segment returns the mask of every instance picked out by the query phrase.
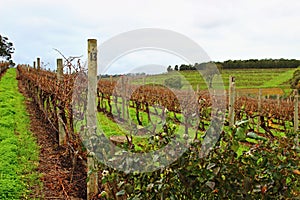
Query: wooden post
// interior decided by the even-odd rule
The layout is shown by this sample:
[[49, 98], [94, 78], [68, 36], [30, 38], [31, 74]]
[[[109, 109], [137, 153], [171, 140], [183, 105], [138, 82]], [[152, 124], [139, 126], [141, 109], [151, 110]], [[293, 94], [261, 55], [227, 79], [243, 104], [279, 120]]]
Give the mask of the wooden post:
[[[66, 142], [66, 135], [64, 127], [64, 123], [61, 116], [64, 111], [59, 108], [58, 107], [58, 111], [57, 115], [58, 119], [59, 139], [59, 145], [64, 145]], [[58, 89], [60, 89], [61, 83], [62, 85], [63, 77], [63, 59], [57, 59], [57, 75], [58, 85]]]
[[299, 123], [298, 110], [299, 110], [298, 107], [299, 101], [298, 96], [299, 98], [298, 90], [296, 89], [294, 89], [294, 132], [297, 132], [298, 130]]
[[257, 132], [259, 132], [260, 125], [261, 121], [260, 120], [261, 110], [262, 96], [262, 90], [263, 89], [259, 88], [258, 95], [258, 108], [257, 113], [258, 111], [257, 127]]
[[34, 61], [33, 64], [33, 68], [36, 69], [36, 61]]
[[[87, 106], [87, 120], [88, 136], [91, 136], [96, 134], [97, 117], [96, 114], [97, 110], [96, 109], [96, 103], [97, 81], [97, 40], [95, 39], [88, 39], [88, 94], [87, 101], [88, 99]], [[98, 194], [98, 175], [96, 171], [97, 168], [93, 152], [89, 152], [89, 154], [87, 158], [88, 172], [89, 172], [87, 186], [87, 199], [92, 199], [94, 195]]]
[[228, 107], [229, 111], [228, 112], [229, 126], [233, 126], [234, 124], [234, 113], [235, 97], [235, 77], [231, 76], [229, 78], [229, 103]]
[[122, 89], [122, 117], [124, 121], [125, 119], [125, 97], [126, 93], [125, 95], [126, 90], [124, 76], [122, 76], [121, 79], [122, 87], [121, 85]]
[[40, 58], [38, 56], [37, 61], [37, 69], [40, 70], [41, 68]]
[[[42, 92], [40, 88], [40, 84], [38, 82], [39, 87], [37, 87], [37, 98], [40, 110], [43, 110], [43, 104], [42, 100], [41, 95]], [[40, 58], [37, 58], [37, 68], [39, 74], [40, 66]]]

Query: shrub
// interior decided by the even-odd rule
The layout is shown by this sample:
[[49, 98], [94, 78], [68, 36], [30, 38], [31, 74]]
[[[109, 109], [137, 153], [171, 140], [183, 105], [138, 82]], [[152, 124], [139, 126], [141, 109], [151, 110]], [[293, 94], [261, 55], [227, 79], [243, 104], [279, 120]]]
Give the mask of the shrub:
[[[223, 132], [215, 147], [207, 156], [203, 158], [199, 155], [201, 151], [201, 141], [195, 141], [188, 150], [175, 162], [166, 168], [150, 173], [144, 173], [140, 174], [136, 173], [127, 174], [121, 173], [113, 169], [105, 168], [109, 171], [102, 181], [111, 185], [116, 189], [115, 194], [123, 199], [135, 200], [144, 199], [167, 199], [171, 200], [180, 199], [252, 199], [293, 199], [300, 195], [299, 153], [293, 142], [297, 135], [292, 133], [286, 138], [280, 138], [280, 140], [269, 139], [257, 136], [253, 133], [249, 134], [246, 133], [248, 124], [244, 121], [226, 133]], [[256, 138], [257, 142], [251, 143], [246, 140], [249, 135], [252, 139]], [[160, 138], [165, 141], [164, 137]]]

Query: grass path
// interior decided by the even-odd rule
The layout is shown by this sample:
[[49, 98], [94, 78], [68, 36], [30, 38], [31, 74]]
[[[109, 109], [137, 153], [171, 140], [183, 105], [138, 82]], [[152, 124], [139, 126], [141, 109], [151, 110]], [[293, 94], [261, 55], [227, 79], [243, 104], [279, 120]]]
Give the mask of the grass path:
[[0, 81], [0, 199], [27, 199], [30, 197], [31, 189], [37, 185], [40, 185], [39, 176], [36, 170], [38, 163], [38, 154], [39, 150], [36, 141], [31, 132], [29, 132], [30, 120], [26, 110], [24, 97], [19, 92], [16, 77], [16, 69], [9, 69]]

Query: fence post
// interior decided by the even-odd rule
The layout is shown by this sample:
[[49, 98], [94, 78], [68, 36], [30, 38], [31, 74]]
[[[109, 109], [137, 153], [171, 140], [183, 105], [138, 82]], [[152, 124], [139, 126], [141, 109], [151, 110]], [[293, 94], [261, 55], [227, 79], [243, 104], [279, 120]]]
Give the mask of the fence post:
[[37, 69], [40, 70], [41, 66], [40, 58], [38, 56], [37, 61]]
[[263, 89], [259, 88], [258, 95], [258, 111], [257, 109], [258, 113], [257, 128], [257, 132], [259, 132], [259, 130], [261, 122], [260, 118], [261, 110], [262, 96], [262, 90]]
[[[61, 115], [63, 111], [59, 107], [58, 109], [58, 114], [57, 112], [58, 121], [59, 141], [59, 145], [64, 145], [66, 142], [66, 135], [64, 127], [63, 122]], [[57, 71], [58, 89], [59, 89], [63, 81], [63, 59], [57, 59]]]
[[[88, 99], [87, 106], [87, 120], [88, 136], [92, 136], [92, 135], [96, 134], [96, 127], [95, 127], [97, 123], [96, 108], [96, 103], [97, 81], [97, 40], [95, 39], [88, 39], [88, 94], [87, 101]], [[94, 195], [98, 194], [98, 175], [96, 169], [97, 169], [95, 159], [93, 155], [94, 154], [93, 152], [89, 152], [89, 154], [87, 158], [88, 172], [87, 193], [87, 199], [92, 199]]]
[[36, 69], [36, 61], [34, 61], [33, 64], [33, 68]]
[[[43, 106], [42, 97], [41, 98], [42, 94], [41, 95], [42, 91], [40, 88], [40, 84], [38, 88], [37, 86], [37, 92], [36, 90], [37, 94], [37, 98], [36, 96], [38, 102], [37, 102], [39, 106], [40, 110], [44, 111], [43, 110]], [[37, 61], [37, 67], [38, 73], [39, 75], [40, 65], [40, 59], [38, 56]], [[40, 78], [38, 75], [38, 79]], [[38, 83], [39, 85], [39, 80]]]
[[122, 117], [124, 121], [125, 119], [125, 103], [126, 89], [125, 82], [124, 78], [125, 80], [124, 76], [121, 77], [122, 87], [121, 85], [122, 89], [121, 95], [122, 97], [121, 96], [122, 102]]
[[229, 111], [228, 112], [229, 126], [233, 126], [234, 124], [234, 113], [235, 97], [235, 77], [231, 76], [229, 78], [229, 103], [228, 107]]
[[299, 101], [298, 96], [299, 98], [298, 90], [296, 89], [294, 89], [294, 132], [297, 132], [298, 130], [299, 123], [298, 110], [299, 110], [298, 107]]

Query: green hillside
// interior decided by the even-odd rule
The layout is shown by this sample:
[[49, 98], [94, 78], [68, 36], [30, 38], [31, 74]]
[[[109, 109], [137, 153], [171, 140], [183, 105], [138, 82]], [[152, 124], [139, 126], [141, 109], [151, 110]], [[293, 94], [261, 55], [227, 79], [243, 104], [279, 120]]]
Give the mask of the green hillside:
[[[293, 76], [293, 72], [298, 68], [275, 68], [273, 69], [225, 69], [220, 72], [223, 82], [225, 89], [228, 89], [229, 79], [230, 76], [234, 76], [236, 81], [236, 89], [261, 88], [281, 88], [288, 91], [290, 87], [287, 81]], [[167, 73], [156, 75], [148, 75], [143, 81], [143, 78], [137, 78], [134, 82], [141, 85], [144, 81], [147, 84], [155, 83], [156, 84], [163, 84], [165, 80], [171, 77], [181, 78], [183, 86], [183, 88], [187, 88], [191, 85], [195, 90], [198, 84], [199, 89], [207, 89], [207, 85], [202, 76], [198, 71], [173, 71]], [[214, 80], [217, 79], [215, 75]]]

